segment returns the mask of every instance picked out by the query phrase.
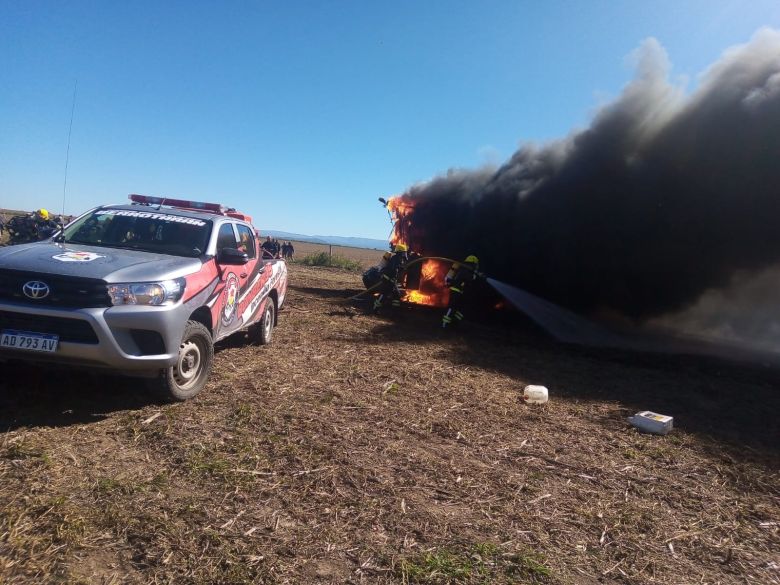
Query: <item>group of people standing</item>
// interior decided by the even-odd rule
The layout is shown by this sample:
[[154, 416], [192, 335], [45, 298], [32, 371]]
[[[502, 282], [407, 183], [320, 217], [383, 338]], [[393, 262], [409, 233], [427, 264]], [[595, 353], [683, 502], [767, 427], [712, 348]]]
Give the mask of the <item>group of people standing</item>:
[[269, 255], [273, 258], [282, 258], [289, 261], [294, 259], [295, 250], [292, 242], [288, 241], [280, 243], [278, 239], [268, 236], [261, 246], [261, 247], [265, 254]]
[[[447, 309], [442, 318], [441, 327], [445, 329], [458, 324], [464, 319], [464, 296], [469, 284], [479, 279], [484, 279], [485, 275], [479, 271], [479, 259], [474, 255], [469, 254], [462, 263], [455, 262], [445, 277], [444, 283], [449, 289], [449, 300]], [[399, 281], [410, 258], [407, 244], [399, 243], [393, 249], [392, 253], [385, 253], [379, 267], [381, 279], [376, 286], [376, 294], [373, 305], [373, 311], [377, 313], [388, 304], [393, 307], [401, 307], [401, 287]]]

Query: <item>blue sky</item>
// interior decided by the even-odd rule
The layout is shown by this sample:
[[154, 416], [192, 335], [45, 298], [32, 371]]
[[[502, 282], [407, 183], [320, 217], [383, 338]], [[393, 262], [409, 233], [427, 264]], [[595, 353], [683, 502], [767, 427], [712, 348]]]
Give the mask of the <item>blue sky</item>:
[[70, 152], [66, 212], [77, 213], [97, 204], [123, 202], [131, 192], [222, 202], [252, 214], [258, 227], [299, 232], [386, 238], [390, 224], [376, 200], [454, 167], [474, 167], [508, 158], [521, 142], [550, 140], [585, 125], [600, 103], [616, 95], [633, 74], [626, 58], [646, 37], [655, 36], [669, 52], [674, 76], [689, 77], [688, 87], [695, 86], [697, 76], [729, 46], [746, 42], [760, 26], [780, 27], [780, 3], [775, 0], [532, 1], [256, 2], [26, 2], [0, 0], [0, 207], [61, 209], [66, 148], [74, 80], [79, 80]]

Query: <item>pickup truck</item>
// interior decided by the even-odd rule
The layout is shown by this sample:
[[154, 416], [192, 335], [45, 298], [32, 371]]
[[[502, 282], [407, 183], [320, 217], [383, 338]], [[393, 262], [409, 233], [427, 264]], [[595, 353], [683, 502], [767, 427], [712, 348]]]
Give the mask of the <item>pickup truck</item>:
[[214, 356], [214, 342], [245, 329], [261, 344], [269, 344], [287, 290], [287, 266], [281, 259], [263, 257], [258, 233], [247, 216], [216, 204], [131, 195], [131, 204], [100, 206], [78, 217], [53, 237], [44, 241], [0, 248], [0, 362], [14, 360], [99, 369], [145, 378], [168, 400], [185, 400], [198, 394], [207, 382]]

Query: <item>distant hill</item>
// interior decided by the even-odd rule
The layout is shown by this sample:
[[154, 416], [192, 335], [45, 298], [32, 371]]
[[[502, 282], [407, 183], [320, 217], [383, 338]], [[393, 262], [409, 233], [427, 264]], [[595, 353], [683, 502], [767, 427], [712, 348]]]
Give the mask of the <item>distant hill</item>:
[[350, 247], [370, 249], [383, 250], [388, 247], [388, 242], [384, 240], [354, 237], [329, 236], [315, 235], [311, 236], [277, 230], [266, 230], [260, 229], [260, 233], [264, 237], [269, 235], [279, 239], [301, 241], [322, 244], [327, 244]]

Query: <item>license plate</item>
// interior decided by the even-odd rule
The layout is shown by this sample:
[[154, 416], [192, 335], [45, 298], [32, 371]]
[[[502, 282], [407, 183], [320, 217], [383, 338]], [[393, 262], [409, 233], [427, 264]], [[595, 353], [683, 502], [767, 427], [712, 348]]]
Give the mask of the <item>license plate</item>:
[[56, 335], [6, 329], [0, 332], [0, 348], [47, 352], [53, 352], [57, 349], [59, 337]]

